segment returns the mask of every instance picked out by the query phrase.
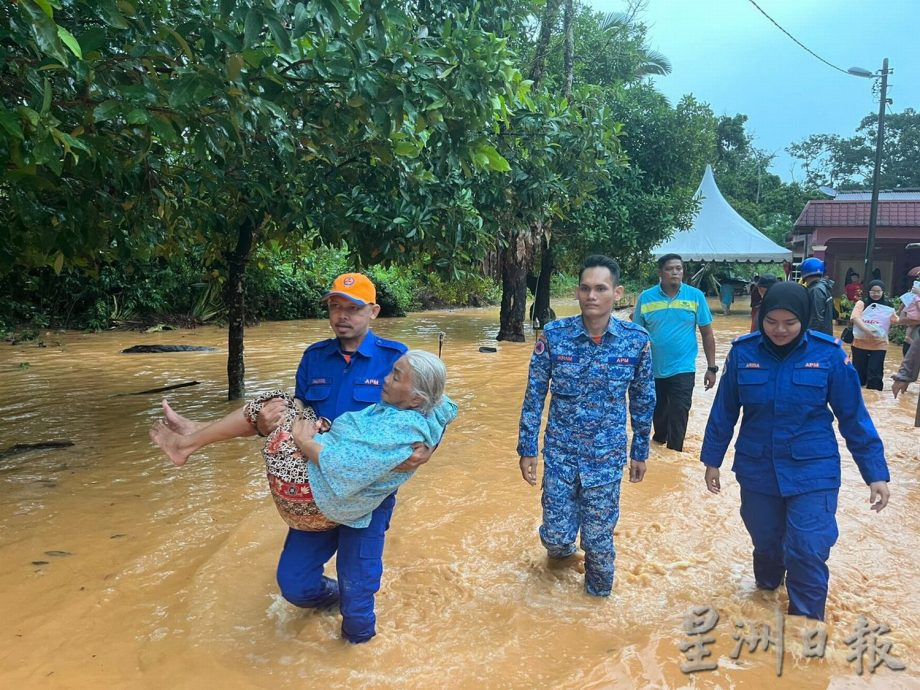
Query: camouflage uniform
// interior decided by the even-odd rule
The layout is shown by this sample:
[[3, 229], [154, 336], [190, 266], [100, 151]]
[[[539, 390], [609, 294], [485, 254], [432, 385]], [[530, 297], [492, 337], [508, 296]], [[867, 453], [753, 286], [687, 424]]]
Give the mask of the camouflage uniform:
[[561, 319], [548, 324], [535, 344], [520, 422], [518, 453], [522, 456], [536, 456], [544, 402], [548, 389], [552, 393], [547, 429], [544, 437], [543, 520], [539, 535], [551, 558], [562, 558], [575, 552], [575, 535], [581, 529], [581, 545], [586, 554], [586, 592], [598, 596], [609, 596], [613, 582], [615, 553], [612, 533], [619, 516], [620, 481], [627, 461], [626, 396], [628, 389], [630, 418], [633, 432], [630, 459], [646, 461], [655, 399], [655, 392], [648, 333], [633, 323], [612, 318], [599, 344], [594, 343], [579, 316]]

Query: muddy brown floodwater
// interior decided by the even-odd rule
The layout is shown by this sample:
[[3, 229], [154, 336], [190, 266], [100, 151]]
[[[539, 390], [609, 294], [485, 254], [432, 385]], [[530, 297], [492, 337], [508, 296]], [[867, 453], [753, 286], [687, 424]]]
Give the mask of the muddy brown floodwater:
[[[839, 512], [840, 538], [832, 554], [825, 658], [803, 656], [803, 620], [786, 616], [784, 667], [777, 678], [773, 647], [731, 657], [735, 619], [773, 625], [775, 607], [786, 608], [785, 594], [757, 592], [750, 572], [750, 543], [738, 515], [739, 491], [731, 473], [725, 472], [721, 497], [706, 493], [698, 453], [713, 391], [704, 393], [699, 375], [685, 454], [654, 447], [644, 483], [623, 485], [615, 593], [608, 601], [584, 596], [578, 565], [551, 571], [536, 533], [540, 518], [539, 492], [521, 480], [515, 451], [518, 417], [532, 343], [499, 345], [496, 353], [479, 353], [479, 345], [493, 345], [499, 317], [494, 309], [423, 313], [375, 323], [380, 334], [435, 351], [442, 330], [449, 391], [462, 411], [434, 458], [400, 492], [386, 546], [384, 582], [377, 600], [378, 636], [368, 645], [350, 646], [340, 641], [338, 613], [300, 611], [279, 598], [273, 574], [286, 529], [268, 495], [257, 438], [209, 448], [178, 470], [148, 441], [147, 430], [159, 416], [158, 395], [120, 395], [186, 381], [203, 382], [169, 395], [176, 408], [197, 417], [222, 415], [238, 405], [226, 401], [226, 330], [216, 328], [160, 333], [45, 333], [43, 349], [31, 343], [0, 347], [0, 450], [19, 443], [70, 439], [70, 448], [34, 451], [0, 459], [0, 609], [3, 619], [0, 653], [0, 688], [195, 688], [199, 687], [500, 688], [920, 688], [920, 533], [920, 431], [912, 426], [918, 386], [894, 402], [889, 391], [864, 393], [885, 442], [892, 475], [892, 504], [880, 515], [870, 512], [867, 490], [845, 448]], [[330, 333], [323, 320], [263, 324], [245, 333], [248, 392], [290, 387], [304, 346]], [[889, 626], [890, 654], [908, 666], [897, 674], [884, 666], [858, 677], [846, 642], [860, 615]], [[695, 605], [713, 605], [721, 615], [710, 647], [717, 670], [682, 674], [683, 615]], [[121, 349], [137, 343], [174, 343], [216, 346], [214, 353], [123, 355]], [[715, 319], [719, 362], [748, 322], [745, 312]], [[886, 365], [889, 375], [901, 358], [893, 346]]]

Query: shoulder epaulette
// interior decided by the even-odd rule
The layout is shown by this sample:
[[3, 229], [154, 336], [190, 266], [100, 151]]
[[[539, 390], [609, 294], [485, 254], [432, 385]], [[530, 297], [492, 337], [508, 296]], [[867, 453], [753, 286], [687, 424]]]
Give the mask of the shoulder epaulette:
[[308, 346], [305, 351], [307, 352], [323, 348], [327, 346], [336, 340], [332, 338], [317, 341]]
[[401, 353], [407, 351], [407, 346], [397, 341], [391, 340], [375, 335], [375, 344], [380, 347], [395, 350]]
[[617, 321], [619, 325], [629, 330], [637, 331], [647, 335], [648, 334], [646, 329], [638, 324], [635, 323], [630, 320], [622, 319], [618, 319]]
[[543, 330], [546, 331], [550, 331], [565, 328], [571, 325], [573, 317], [565, 317], [556, 319], [545, 324]]
[[814, 338], [817, 340], [836, 345], [837, 347], [842, 347], [842, 340], [836, 337], [832, 336], [820, 331], [810, 330], [808, 332], [809, 338]]

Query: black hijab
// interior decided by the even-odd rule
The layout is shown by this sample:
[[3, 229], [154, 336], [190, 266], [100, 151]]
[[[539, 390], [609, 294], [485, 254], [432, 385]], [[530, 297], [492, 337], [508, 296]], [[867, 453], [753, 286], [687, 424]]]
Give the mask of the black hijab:
[[[885, 284], [880, 280], [872, 280], [864, 287], [864, 306], [867, 307], [872, 304], [879, 304], [885, 306], [891, 307], [892, 305], [885, 295]], [[869, 292], [874, 285], [882, 289], [882, 296], [879, 300], [874, 300], [869, 296]]]
[[[758, 323], [762, 336], [762, 340], [765, 348], [780, 359], [784, 358], [798, 346], [805, 334], [810, 318], [810, 302], [807, 288], [797, 283], [786, 281], [780, 281], [769, 287], [764, 296], [758, 316]], [[799, 335], [791, 342], [782, 346], [775, 345], [764, 333], [763, 328], [764, 319], [769, 312], [776, 309], [785, 309], [792, 313], [798, 318], [802, 325]]]

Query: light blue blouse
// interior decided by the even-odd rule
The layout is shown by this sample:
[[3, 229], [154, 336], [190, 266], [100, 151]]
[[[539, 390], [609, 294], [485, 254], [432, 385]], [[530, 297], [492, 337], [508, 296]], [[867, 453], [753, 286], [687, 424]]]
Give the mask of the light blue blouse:
[[313, 439], [322, 445], [318, 463], [308, 462], [307, 472], [314, 499], [321, 512], [333, 521], [354, 528], [363, 528], [370, 524], [372, 511], [389, 495], [410, 478], [415, 472], [398, 472], [393, 470], [413, 453], [412, 444], [419, 441], [432, 448], [438, 444], [446, 426], [456, 417], [458, 407], [445, 395], [440, 404], [426, 415], [414, 410], [402, 410], [384, 402], [377, 403], [359, 411], [345, 413], [336, 418], [329, 432]]

